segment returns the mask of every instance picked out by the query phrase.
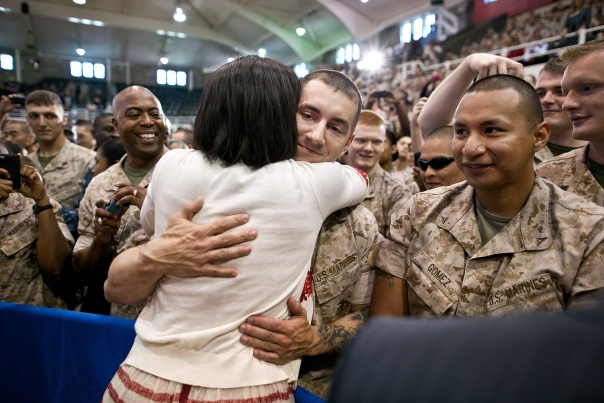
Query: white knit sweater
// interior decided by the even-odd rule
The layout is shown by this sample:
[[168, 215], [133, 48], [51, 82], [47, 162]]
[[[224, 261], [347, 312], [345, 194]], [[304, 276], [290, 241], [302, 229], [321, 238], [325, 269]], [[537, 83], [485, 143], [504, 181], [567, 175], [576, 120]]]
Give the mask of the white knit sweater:
[[162, 378], [186, 384], [216, 388], [230, 388], [266, 384], [284, 380], [297, 380], [299, 360], [281, 366], [255, 359], [252, 349], [240, 343], [238, 327], [252, 314], [284, 319], [290, 315], [285, 304], [289, 296], [300, 299], [309, 272], [315, 241], [324, 219], [337, 209], [359, 203], [365, 198], [367, 187], [366, 178], [353, 168], [333, 163], [312, 164], [290, 160], [268, 165], [255, 171], [241, 164], [226, 168], [210, 162], [199, 152], [191, 150], [175, 150], [166, 154], [158, 163], [141, 212], [141, 221], [148, 235], [160, 236], [167, 227], [170, 217], [186, 203], [202, 195], [206, 201], [201, 212], [195, 215], [193, 222], [200, 224], [231, 214], [246, 213], [250, 215], [250, 222], [242, 228], [258, 229], [258, 238], [251, 243], [252, 253], [248, 256], [229, 262], [228, 266], [238, 268], [237, 278], [185, 278], [166, 276], [161, 279], [151, 300], [141, 313], [135, 325], [137, 336], [133, 347], [125, 363]]

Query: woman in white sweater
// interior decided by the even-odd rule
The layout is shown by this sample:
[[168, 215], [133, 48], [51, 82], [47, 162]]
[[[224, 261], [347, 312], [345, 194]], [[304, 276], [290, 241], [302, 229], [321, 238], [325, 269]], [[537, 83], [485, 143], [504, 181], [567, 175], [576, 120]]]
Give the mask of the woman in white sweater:
[[153, 396], [162, 396], [163, 401], [182, 401], [187, 398], [197, 402], [249, 401], [268, 402], [293, 401], [293, 391], [299, 368], [299, 359], [284, 365], [268, 363], [253, 357], [253, 349], [240, 344], [238, 328], [250, 315], [261, 315], [284, 319], [290, 316], [285, 303], [292, 296], [305, 304], [310, 318], [313, 310], [310, 296], [312, 285], [310, 262], [316, 237], [325, 218], [338, 209], [361, 202], [366, 196], [367, 180], [358, 170], [335, 163], [312, 164], [293, 160], [297, 147], [296, 111], [300, 93], [300, 82], [290, 68], [276, 61], [256, 56], [244, 56], [222, 67], [210, 79], [203, 93], [195, 124], [196, 150], [172, 150], [158, 162], [141, 214], [141, 220], [148, 235], [160, 236], [167, 226], [170, 217], [186, 203], [200, 196], [205, 197], [204, 209], [192, 219], [197, 223], [206, 223], [219, 217], [245, 212], [251, 217], [247, 227], [258, 229], [258, 235], [251, 254], [234, 262], [239, 274], [235, 279], [163, 277], [135, 326], [137, 335], [133, 348], [106, 391], [103, 401], [151, 402]]

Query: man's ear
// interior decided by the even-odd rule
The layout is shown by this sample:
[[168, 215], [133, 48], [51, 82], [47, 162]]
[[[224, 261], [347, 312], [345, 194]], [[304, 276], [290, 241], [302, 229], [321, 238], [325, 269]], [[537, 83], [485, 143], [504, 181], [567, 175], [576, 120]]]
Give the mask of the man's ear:
[[62, 125], [65, 126], [68, 121], [68, 117], [67, 114], [66, 115], [64, 112], [63, 117]]
[[534, 141], [533, 151], [536, 152], [540, 150], [547, 144], [549, 137], [551, 133], [551, 128], [548, 122], [543, 122], [535, 127], [533, 135], [533, 143]]
[[346, 143], [340, 155], [342, 155], [347, 151], [351, 144], [355, 136], [355, 133], [353, 133], [349, 138]]

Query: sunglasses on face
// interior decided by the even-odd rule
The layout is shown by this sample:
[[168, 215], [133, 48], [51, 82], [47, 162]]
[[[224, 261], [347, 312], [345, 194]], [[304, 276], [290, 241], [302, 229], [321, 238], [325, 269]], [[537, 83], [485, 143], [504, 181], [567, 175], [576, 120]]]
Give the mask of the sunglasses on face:
[[422, 171], [426, 171], [429, 165], [431, 167], [435, 170], [439, 170], [447, 166], [454, 161], [453, 157], [438, 156], [428, 161], [421, 159], [418, 160], [419, 167]]

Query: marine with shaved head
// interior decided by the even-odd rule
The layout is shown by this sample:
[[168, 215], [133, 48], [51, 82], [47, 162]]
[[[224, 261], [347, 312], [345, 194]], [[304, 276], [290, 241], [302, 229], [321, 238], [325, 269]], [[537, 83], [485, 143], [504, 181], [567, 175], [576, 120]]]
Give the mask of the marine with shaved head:
[[[117, 94], [113, 102], [114, 115], [113, 122], [115, 131], [119, 133], [126, 152], [120, 161], [93, 179], [87, 189], [80, 206], [79, 238], [74, 249], [74, 266], [84, 273], [88, 283], [88, 290], [82, 310], [97, 313], [108, 313], [109, 303], [104, 299], [103, 286], [112, 258], [127, 249], [147, 242], [148, 240], [141, 226], [139, 215], [155, 165], [167, 150], [163, 144], [166, 129], [164, 116], [160, 102], [148, 89], [140, 86], [131, 86]], [[110, 310], [112, 315], [130, 318], [137, 318], [140, 306], [113, 305]], [[110, 203], [110, 199], [114, 199], [118, 206], [124, 207], [123, 211], [116, 216], [103, 208]]]

